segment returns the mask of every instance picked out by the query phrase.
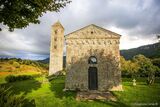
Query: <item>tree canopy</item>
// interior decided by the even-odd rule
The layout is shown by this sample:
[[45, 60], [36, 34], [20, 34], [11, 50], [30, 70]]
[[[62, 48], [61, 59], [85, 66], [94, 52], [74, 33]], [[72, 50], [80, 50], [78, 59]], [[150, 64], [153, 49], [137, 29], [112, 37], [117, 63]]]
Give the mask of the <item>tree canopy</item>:
[[154, 82], [155, 76], [159, 76], [160, 74], [159, 75], [160, 68], [152, 63], [151, 59], [148, 58], [143, 55], [138, 55], [134, 56], [131, 60], [125, 60], [125, 58], [123, 57], [121, 57], [121, 66], [122, 76], [125, 77], [130, 77], [134, 78], [139, 77], [147, 77], [147, 83], [149, 84], [153, 84]]
[[[66, 4], [70, 3], [70, 0], [0, 0], [0, 22], [3, 26], [4, 25], [8, 26], [10, 31], [12, 31], [16, 28], [23, 28], [27, 26], [31, 23], [38, 24], [40, 23], [40, 20], [38, 18], [42, 16], [43, 14], [44, 13], [48, 11], [53, 11], [57, 12], [62, 8], [66, 6]], [[3, 29], [1, 28], [0, 28], [1, 31]]]

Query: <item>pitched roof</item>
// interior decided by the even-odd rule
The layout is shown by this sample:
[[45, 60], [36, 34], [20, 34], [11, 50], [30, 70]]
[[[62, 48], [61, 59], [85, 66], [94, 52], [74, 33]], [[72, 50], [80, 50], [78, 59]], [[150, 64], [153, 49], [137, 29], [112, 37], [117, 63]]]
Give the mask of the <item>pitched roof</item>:
[[52, 27], [57, 26], [61, 26], [64, 30], [64, 28], [60, 22], [59, 20], [51, 26], [54, 26]]
[[65, 35], [66, 36], [68, 36], [79, 31], [84, 29], [90, 26], [93, 26], [105, 32], [111, 33], [115, 35], [120, 37], [121, 35], [117, 33], [111, 31], [101, 27], [94, 24], [90, 24], [90, 25], [84, 27], [70, 33]]

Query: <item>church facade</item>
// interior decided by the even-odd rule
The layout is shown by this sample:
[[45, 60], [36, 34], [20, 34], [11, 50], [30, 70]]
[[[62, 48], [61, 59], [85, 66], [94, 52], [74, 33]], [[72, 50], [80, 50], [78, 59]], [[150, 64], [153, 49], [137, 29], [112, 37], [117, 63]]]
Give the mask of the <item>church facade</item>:
[[[120, 39], [121, 35], [118, 34], [100, 27], [93, 24], [92, 24], [73, 32], [63, 36], [66, 43], [66, 66], [67, 74], [66, 72], [65, 90], [78, 90], [83, 91], [96, 90], [100, 91], [117, 90], [122, 90], [121, 80], [120, 61], [120, 56], [119, 47]], [[52, 59], [52, 58], [50, 58], [50, 68], [53, 68], [49, 72], [53, 71], [54, 67], [52, 67], [54, 63]], [[60, 28], [64, 29], [62, 25], [59, 23]], [[54, 55], [51, 56], [54, 60]], [[51, 54], [55, 52], [53, 50]], [[57, 72], [55, 71], [54, 71], [55, 74]], [[58, 64], [58, 61], [57, 63], [54, 64]], [[53, 45], [55, 45], [54, 42]], [[53, 46], [50, 47], [53, 48]], [[60, 41], [63, 42], [65, 41]]]

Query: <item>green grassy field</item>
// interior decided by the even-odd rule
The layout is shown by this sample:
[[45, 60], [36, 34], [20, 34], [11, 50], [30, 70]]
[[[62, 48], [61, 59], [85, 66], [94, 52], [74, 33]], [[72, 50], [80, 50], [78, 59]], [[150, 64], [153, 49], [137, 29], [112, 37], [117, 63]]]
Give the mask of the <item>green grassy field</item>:
[[113, 94], [119, 99], [115, 102], [109, 101], [77, 101], [75, 100], [76, 92], [63, 92], [65, 77], [66, 76], [60, 76], [50, 81], [46, 81], [48, 79], [43, 76], [39, 76], [32, 80], [28, 80], [10, 83], [4, 83], [2, 80], [0, 85], [4, 85], [6, 87], [11, 87], [11, 88], [15, 95], [24, 94], [30, 101], [30, 103], [28, 103], [28, 107], [130, 107], [130, 106], [134, 107], [139, 106], [135, 104], [140, 104], [147, 107], [151, 104], [155, 104], [155, 106], [160, 106], [160, 83], [160, 79], [157, 79], [155, 84], [151, 86], [146, 85], [144, 77], [137, 80], [137, 86], [133, 87], [132, 85], [132, 81], [131, 79], [123, 78], [123, 87], [124, 91], [120, 92], [113, 92]]

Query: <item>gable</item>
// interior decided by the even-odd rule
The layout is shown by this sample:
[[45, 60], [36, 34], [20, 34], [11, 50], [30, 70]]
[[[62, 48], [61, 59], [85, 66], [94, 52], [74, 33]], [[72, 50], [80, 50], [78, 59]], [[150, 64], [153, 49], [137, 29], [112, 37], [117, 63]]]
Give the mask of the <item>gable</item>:
[[100, 39], [115, 38], [119, 39], [121, 35], [118, 34], [111, 31], [105, 29], [101, 27], [97, 26], [93, 24], [90, 25], [85, 27], [73, 32], [66, 35], [65, 36], [66, 39], [95, 39], [93, 38], [97, 39], [100, 38]]

